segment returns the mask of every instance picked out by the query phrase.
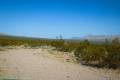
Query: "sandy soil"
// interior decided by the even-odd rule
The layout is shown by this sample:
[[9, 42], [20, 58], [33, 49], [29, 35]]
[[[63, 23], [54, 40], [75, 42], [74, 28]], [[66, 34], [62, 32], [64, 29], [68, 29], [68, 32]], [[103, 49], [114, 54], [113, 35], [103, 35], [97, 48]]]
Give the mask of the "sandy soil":
[[88, 67], [83, 66], [83, 65], [71, 63], [63, 61], [60, 61], [56, 59], [48, 58], [46, 55], [47, 52], [47, 56], [49, 52], [45, 51], [44, 51], [41, 49], [9, 49], [11, 50], [0, 51], [0, 75], [3, 76], [10, 76], [14, 77], [18, 80], [120, 80], [118, 77], [115, 77], [116, 75], [113, 76], [116, 78], [114, 78], [108, 75], [107, 72], [105, 73], [99, 70]]

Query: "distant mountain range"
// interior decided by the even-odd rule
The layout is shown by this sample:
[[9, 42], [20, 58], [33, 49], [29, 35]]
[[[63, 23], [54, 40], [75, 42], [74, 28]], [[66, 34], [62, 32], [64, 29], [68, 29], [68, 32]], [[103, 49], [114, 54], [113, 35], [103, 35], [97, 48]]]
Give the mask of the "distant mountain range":
[[84, 38], [89, 39], [109, 39], [120, 38], [120, 35], [87, 35], [89, 36], [85, 36]]
[[21, 36], [17, 36], [5, 34], [0, 33], [0, 38], [3, 39], [16, 39], [23, 40], [21, 39], [28, 40], [36, 40], [47, 39], [45, 38], [41, 38], [31, 37]]
[[116, 38], [119, 38], [120, 41], [120, 34], [116, 35], [89, 35], [82, 37], [74, 37], [71, 39], [76, 40], [86, 40], [86, 39], [93, 42], [105, 42], [106, 38], [108, 41], [111, 41]]
[[[65, 39], [68, 40], [76, 40], [74, 41], [78, 40], [76, 41], [82, 41], [86, 39], [92, 42], [105, 42], [106, 38], [108, 41], [111, 41], [115, 38], [119, 38], [120, 41], [120, 34], [117, 35], [89, 35], [82, 37], [73, 37], [70, 39]], [[4, 38], [15, 39], [30, 39], [34, 40], [39, 39], [47, 39], [45, 38], [38, 38], [30, 37], [18, 36], [14, 36], [0, 33], [0, 38]]]

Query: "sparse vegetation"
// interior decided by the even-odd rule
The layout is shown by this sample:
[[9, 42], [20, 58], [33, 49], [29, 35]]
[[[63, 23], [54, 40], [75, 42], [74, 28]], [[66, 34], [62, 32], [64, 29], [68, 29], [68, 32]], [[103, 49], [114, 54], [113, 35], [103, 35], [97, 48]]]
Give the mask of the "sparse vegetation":
[[34, 47], [39, 46], [52, 46], [56, 48], [56, 50], [67, 52], [74, 52], [74, 55], [77, 61], [83, 64], [95, 66], [99, 67], [116, 68], [120, 68], [120, 46], [119, 39], [117, 38], [113, 39], [113, 41], [112, 42], [108, 42], [106, 39], [106, 43], [100, 44], [93, 44], [88, 41], [89, 40], [79, 41], [75, 41], [65, 40], [61, 39], [63, 38], [50, 40], [46, 39], [14, 39], [0, 38], [0, 46], [5, 46], [9, 45], [14, 46], [19, 46], [21, 45]]
[[[98, 44], [100, 45], [96, 44], [86, 44], [88, 45], [84, 44], [79, 46], [76, 50], [74, 54], [75, 54], [77, 60], [83, 63], [84, 64], [95, 66], [100, 67], [115, 68], [120, 68], [120, 46], [119, 41], [115, 41], [117, 40], [115, 39], [111, 42], [113, 43], [105, 44]], [[117, 44], [115, 43], [117, 42]]]

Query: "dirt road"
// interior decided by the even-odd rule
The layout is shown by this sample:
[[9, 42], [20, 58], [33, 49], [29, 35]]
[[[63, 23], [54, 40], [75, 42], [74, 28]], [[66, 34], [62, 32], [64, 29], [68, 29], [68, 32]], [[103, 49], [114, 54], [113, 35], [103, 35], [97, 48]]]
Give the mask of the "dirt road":
[[[79, 64], [75, 64], [66, 62], [61, 62], [57, 60], [48, 58], [44, 56], [45, 52], [40, 49], [10, 49], [12, 50], [0, 51], [0, 75], [3, 76], [7, 76], [16, 78], [18, 80], [109, 80], [107, 75], [104, 75], [100, 74], [95, 70], [88, 67], [83, 66]], [[112, 79], [113, 78], [109, 79], [112, 80]], [[117, 78], [116, 80], [118, 80]]]

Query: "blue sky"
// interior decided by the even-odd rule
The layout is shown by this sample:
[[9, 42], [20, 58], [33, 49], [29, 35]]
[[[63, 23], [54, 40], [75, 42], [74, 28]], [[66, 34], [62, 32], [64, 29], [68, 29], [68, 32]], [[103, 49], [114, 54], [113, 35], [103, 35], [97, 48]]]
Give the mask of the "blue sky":
[[64, 38], [79, 37], [87, 35], [111, 35], [120, 34], [120, 1], [118, 0], [0, 0], [0, 33], [8, 34], [13, 35], [23, 36], [38, 37], [50, 38], [54, 38], [57, 36], [62, 35], [63, 37]]

